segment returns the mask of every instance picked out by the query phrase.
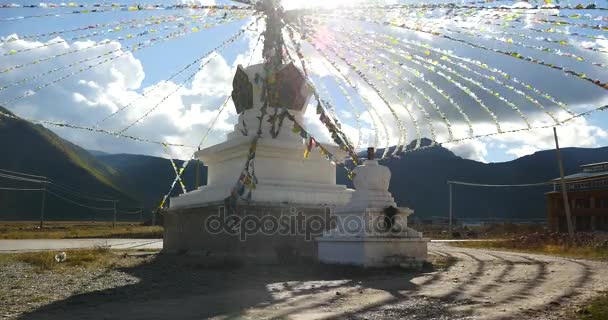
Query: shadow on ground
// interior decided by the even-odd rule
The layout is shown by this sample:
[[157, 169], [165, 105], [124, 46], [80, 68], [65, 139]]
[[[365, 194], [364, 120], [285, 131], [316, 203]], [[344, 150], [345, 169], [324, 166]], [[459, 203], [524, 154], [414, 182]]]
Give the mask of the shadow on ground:
[[[397, 269], [366, 270], [358, 268], [325, 266], [313, 263], [287, 264], [278, 265], [244, 264], [234, 260], [215, 260], [210, 257], [193, 257], [185, 255], [158, 255], [148, 263], [118, 270], [135, 277], [140, 281], [131, 283], [117, 282], [115, 288], [78, 295], [43, 307], [21, 317], [21, 319], [284, 319], [451, 319], [484, 318], [501, 319], [524, 316], [545, 318], [547, 312], [560, 308], [587, 289], [597, 276], [588, 264], [567, 259], [538, 258], [512, 253], [486, 252], [452, 248], [448, 250], [432, 250], [433, 254], [442, 256], [446, 262], [442, 271], [409, 272]], [[110, 276], [113, 271], [101, 276]]]
[[[233, 260], [211, 261], [206, 257], [195, 257], [159, 254], [149, 263], [130, 268], [118, 269], [140, 279], [138, 283], [128, 284], [122, 283], [111, 289], [78, 295], [43, 307], [22, 316], [22, 319], [201, 319], [221, 316], [230, 319], [240, 319], [248, 308], [273, 309], [271, 318], [282, 318], [311, 309], [328, 309], [329, 315], [334, 305], [352, 295], [362, 295], [364, 290], [377, 289], [394, 297], [385, 302], [407, 299], [401, 292], [414, 292], [418, 288], [409, 280], [420, 275], [420, 272], [408, 272], [392, 269], [373, 270], [345, 267], [333, 267], [310, 263], [281, 265], [242, 264]], [[372, 303], [351, 312], [343, 313], [344, 317], [355, 317], [358, 313], [380, 307], [385, 303]], [[252, 318], [265, 318], [264, 312]]]

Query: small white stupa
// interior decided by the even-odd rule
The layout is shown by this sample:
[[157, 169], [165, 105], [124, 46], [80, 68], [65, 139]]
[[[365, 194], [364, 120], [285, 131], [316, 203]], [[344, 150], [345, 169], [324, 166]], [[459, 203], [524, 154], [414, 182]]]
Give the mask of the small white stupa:
[[386, 167], [378, 164], [374, 157], [374, 151], [371, 147], [368, 151], [368, 160], [354, 170], [355, 177], [353, 182], [356, 190], [353, 194], [349, 203], [345, 206], [338, 207], [335, 211], [336, 218], [336, 228], [327, 232], [321, 237], [316, 239], [318, 243], [318, 258], [322, 263], [355, 265], [366, 267], [388, 267], [392, 266], [411, 267], [421, 267], [427, 258], [427, 246], [429, 239], [423, 238], [422, 234], [408, 227], [407, 219], [414, 211], [408, 208], [397, 208], [395, 201], [388, 189], [391, 177], [391, 171]]

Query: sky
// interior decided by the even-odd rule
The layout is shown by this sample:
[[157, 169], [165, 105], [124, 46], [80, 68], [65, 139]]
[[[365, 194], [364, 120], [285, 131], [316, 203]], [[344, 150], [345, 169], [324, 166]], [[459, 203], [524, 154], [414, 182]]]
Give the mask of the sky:
[[[110, 27], [95, 29], [103, 34], [91, 35], [92, 30], [0, 43], [0, 70], [17, 66], [13, 71], [0, 73], [0, 87], [11, 86], [0, 91], [0, 103], [18, 115], [34, 119], [64, 122], [116, 131], [128, 126], [149, 112], [147, 117], [129, 129], [126, 134], [161, 141], [197, 146], [222, 104], [232, 90], [232, 80], [237, 64], [261, 63], [261, 48], [257, 40], [263, 24], [249, 26], [251, 30], [221, 51], [197, 61], [251, 22], [251, 18], [238, 20], [209, 28], [188, 16], [179, 21], [109, 32]], [[565, 102], [575, 111], [585, 111], [608, 103], [605, 91], [583, 81], [564, 76], [562, 72], [503, 57], [420, 34], [351, 22], [339, 27], [429, 43], [434, 47], [449, 50], [457, 54], [486, 62], [508, 72]], [[355, 91], [339, 80], [340, 75], [333, 69], [309, 46], [302, 46], [307, 57], [314, 83], [322, 97], [332, 102], [345, 131], [353, 141], [358, 140], [356, 113], [361, 114], [359, 123], [363, 132], [359, 147], [374, 145], [374, 115], [364, 109], [360, 94], [378, 107], [377, 127], [382, 122], [389, 132], [389, 141], [380, 133], [380, 146], [397, 143], [398, 126], [377, 95], [352, 72], [347, 73], [359, 89]], [[554, 146], [552, 128], [512, 133], [444, 145], [459, 156], [483, 162], [498, 162], [507, 161]], [[93, 13], [4, 21], [0, 21], [0, 40], [96, 24], [146, 18], [201, 13], [173, 10], [158, 11]], [[176, 158], [189, 158], [193, 149], [174, 147], [168, 148], [84, 131], [49, 127], [63, 137], [87, 149], [115, 153], [134, 153]], [[608, 145], [608, 115], [599, 112], [585, 118], [580, 118], [559, 128], [561, 146], [566, 147], [598, 147]], [[490, 132], [496, 128], [472, 100], [455, 91], [449, 91], [470, 115], [477, 133]], [[231, 102], [202, 146], [208, 146], [224, 141], [238, 120]], [[521, 128], [521, 120], [504, 105], [488, 105], [500, 117], [505, 128]], [[318, 120], [312, 104], [308, 109], [305, 126], [323, 141], [330, 137]], [[65, 9], [27, 9], [0, 9], [0, 18], [70, 11]], [[128, 52], [129, 47], [155, 37], [161, 37], [182, 30], [187, 31], [185, 36], [156, 42], [135, 52]], [[521, 107], [532, 124], [547, 124], [547, 115], [522, 103]], [[396, 110], [409, 133], [408, 140], [416, 139], [414, 123], [409, 120], [403, 107]], [[455, 114], [449, 113], [456, 136], [465, 137], [468, 128]], [[445, 141], [447, 133], [439, 118], [433, 117], [438, 141]], [[75, 74], [78, 68], [69, 65], [91, 65], [117, 55], [112, 60]], [[601, 79], [608, 78], [604, 68], [584, 70]], [[133, 101], [137, 102], [103, 123], [98, 122]], [[29, 90], [37, 91], [28, 97], [5, 104]], [[285, 8], [297, 7], [302, 2], [285, 0]], [[171, 80], [165, 80], [194, 61], [192, 66]], [[328, 34], [316, 33], [317, 39], [336, 37], [328, 30]], [[592, 45], [608, 49], [608, 42], [599, 40]], [[423, 124], [421, 136], [431, 137], [431, 131]], [[451, 107], [434, 96], [444, 111]], [[595, 59], [607, 63], [606, 55], [593, 55]], [[399, 105], [398, 97], [388, 96], [391, 104]], [[425, 80], [444, 81], [427, 73]], [[327, 1], [306, 1], [310, 5], [322, 4]], [[346, 90], [353, 102], [351, 106], [342, 89]], [[10, 50], [25, 51], [9, 56]], [[143, 30], [149, 30], [147, 35], [136, 36]], [[356, 51], [344, 53], [355, 58]], [[178, 22], [191, 24], [176, 27]], [[18, 0], [22, 5], [30, 2]]]

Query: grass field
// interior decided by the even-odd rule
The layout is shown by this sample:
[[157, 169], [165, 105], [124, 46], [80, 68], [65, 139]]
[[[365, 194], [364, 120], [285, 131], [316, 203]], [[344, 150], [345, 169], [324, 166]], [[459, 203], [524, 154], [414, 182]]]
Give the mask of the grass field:
[[40, 229], [38, 222], [0, 222], [0, 239], [56, 239], [79, 238], [162, 238], [163, 234], [163, 229], [159, 226], [145, 226], [139, 223], [129, 222], [119, 222], [114, 229], [111, 222], [91, 222], [63, 221], [59, 222], [54, 221], [45, 223], [44, 228]]

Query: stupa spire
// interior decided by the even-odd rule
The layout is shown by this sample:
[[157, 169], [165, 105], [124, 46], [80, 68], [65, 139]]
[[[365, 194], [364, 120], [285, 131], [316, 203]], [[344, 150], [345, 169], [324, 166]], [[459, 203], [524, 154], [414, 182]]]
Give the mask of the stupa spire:
[[265, 14], [267, 18], [266, 21], [266, 27], [263, 54], [266, 63], [270, 64], [273, 68], [277, 68], [284, 63], [283, 54], [284, 41], [282, 35], [283, 24], [282, 17], [283, 10], [280, 4], [280, 0], [263, 0], [261, 3], [261, 9]]

